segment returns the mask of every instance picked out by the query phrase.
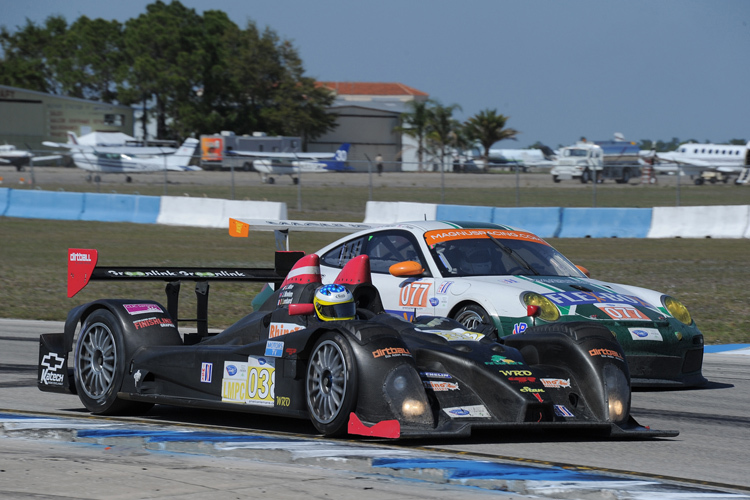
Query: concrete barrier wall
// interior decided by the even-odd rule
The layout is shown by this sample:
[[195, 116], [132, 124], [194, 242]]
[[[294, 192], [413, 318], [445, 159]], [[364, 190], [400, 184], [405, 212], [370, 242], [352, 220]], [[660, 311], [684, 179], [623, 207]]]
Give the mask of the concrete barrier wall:
[[584, 237], [601, 238], [611, 237], [626, 238], [646, 238], [651, 225], [652, 209], [648, 208], [564, 208], [562, 211], [561, 228], [557, 237], [566, 238], [580, 238]]
[[558, 207], [497, 207], [493, 209], [493, 215], [491, 222], [498, 224], [511, 226], [529, 231], [543, 238], [550, 238], [557, 237], [560, 230], [562, 213], [562, 208]]
[[9, 217], [32, 218], [55, 220], [79, 220], [83, 209], [83, 193], [34, 190], [18, 190], [14, 189], [9, 191], [8, 204], [5, 215]]
[[493, 207], [472, 206], [454, 205], [438, 205], [436, 211], [436, 220], [464, 221], [481, 222], [492, 222], [493, 212]]
[[273, 202], [245, 201], [203, 198], [179, 197], [170, 197], [166, 196], [161, 198], [161, 206], [156, 222], [157, 224], [218, 228], [228, 228], [229, 217], [259, 218], [274, 219], [287, 219], [287, 209], [285, 203]]
[[156, 196], [92, 193], [84, 193], [83, 212], [79, 220], [96, 221], [142, 223], [155, 224], [160, 210], [161, 198]]
[[750, 237], [750, 206], [746, 205], [736, 206], [706, 206], [684, 207], [654, 207], [652, 223], [647, 238], [671, 238], [675, 237], [692, 238], [737, 238]]
[[436, 220], [438, 205], [407, 202], [378, 202], [368, 201], [366, 205], [366, 211], [364, 223], [392, 223], [406, 221], [429, 220]]
[[8, 200], [10, 189], [8, 188], [0, 188], [0, 216], [4, 215], [8, 205]]

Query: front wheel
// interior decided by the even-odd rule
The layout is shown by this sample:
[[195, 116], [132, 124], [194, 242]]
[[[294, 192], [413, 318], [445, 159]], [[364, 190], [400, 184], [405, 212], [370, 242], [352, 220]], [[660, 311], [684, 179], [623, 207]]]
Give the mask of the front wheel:
[[584, 184], [588, 183], [591, 179], [591, 174], [590, 172], [587, 168], [582, 174], [580, 178], [580, 182]]
[[349, 414], [356, 409], [357, 393], [357, 367], [351, 347], [341, 333], [329, 332], [320, 337], [313, 349], [307, 369], [306, 382], [306, 397], [307, 407], [313, 424], [317, 430], [326, 436], [342, 435], [346, 430]]
[[454, 319], [460, 323], [468, 330], [481, 333], [488, 335], [494, 332], [495, 328], [493, 323], [489, 315], [481, 306], [474, 304], [469, 304], [458, 310], [453, 319]]
[[556, 175], [553, 175], [552, 178], [554, 183], [558, 183], [560, 182], [560, 178]]
[[82, 327], [76, 344], [75, 353], [74, 379], [78, 395], [86, 408], [93, 413], [106, 415], [119, 414], [132, 414], [146, 412], [153, 404], [136, 402], [117, 399], [117, 393], [122, 384], [125, 367], [124, 337], [119, 322], [109, 310], [100, 309], [92, 313], [85, 321]]

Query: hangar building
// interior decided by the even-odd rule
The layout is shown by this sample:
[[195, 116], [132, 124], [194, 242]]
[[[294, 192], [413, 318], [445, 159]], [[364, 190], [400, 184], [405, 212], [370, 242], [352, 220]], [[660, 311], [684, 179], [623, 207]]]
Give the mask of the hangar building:
[[130, 107], [55, 95], [7, 86], [0, 85], [0, 144], [11, 144], [20, 149], [45, 150], [42, 141], [67, 142], [67, 131], [71, 131], [80, 136], [92, 132], [121, 132], [129, 135], [133, 135], [133, 111]]
[[430, 97], [427, 93], [399, 83], [337, 82], [318, 82], [318, 85], [324, 86], [336, 93], [336, 99], [328, 111], [337, 115], [338, 127], [308, 144], [308, 150], [312, 152], [334, 152], [341, 143], [349, 142], [351, 147], [348, 157], [350, 165], [358, 171], [367, 171], [368, 165], [367, 156], [373, 161], [379, 152], [383, 157], [386, 171], [401, 170], [401, 164], [396, 162], [404, 161], [404, 168], [416, 161], [416, 148], [409, 144], [410, 139], [393, 130], [400, 125], [400, 114], [408, 110], [406, 103], [413, 100], [424, 101]]

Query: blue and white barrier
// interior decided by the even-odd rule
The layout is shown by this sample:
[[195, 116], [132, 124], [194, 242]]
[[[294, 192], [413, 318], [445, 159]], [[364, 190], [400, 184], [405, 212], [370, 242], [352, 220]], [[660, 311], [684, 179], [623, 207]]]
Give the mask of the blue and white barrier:
[[162, 196], [161, 201], [161, 207], [156, 222], [158, 224], [201, 227], [218, 228], [229, 228], [229, 218], [282, 219], [288, 219], [286, 203], [280, 202], [268, 202], [229, 200], [206, 198], [176, 197]]
[[654, 207], [652, 223], [647, 238], [671, 238], [675, 237], [690, 238], [745, 238], [750, 237], [750, 205], [738, 205], [736, 206], [702, 206], [680, 207]]
[[498, 224], [508, 225], [529, 231], [543, 238], [550, 238], [557, 237], [560, 231], [562, 216], [562, 208], [558, 207], [497, 207], [493, 209], [493, 216], [491, 222]]
[[561, 229], [557, 237], [564, 238], [607, 238], [611, 237], [626, 238], [646, 238], [651, 225], [652, 209], [648, 208], [563, 208]]
[[160, 210], [161, 198], [156, 196], [92, 193], [84, 193], [83, 204], [83, 211], [79, 220], [91, 221], [122, 222], [155, 224]]
[[5, 211], [7, 210], [8, 200], [10, 189], [8, 188], [0, 188], [0, 216], [5, 215]]
[[10, 217], [45, 219], [54, 220], [79, 220], [83, 210], [83, 193], [55, 191], [27, 190], [12, 189], [9, 193], [8, 206], [4, 215]]
[[438, 205], [436, 211], [436, 220], [468, 221], [477, 222], [488, 222], [492, 221], [494, 208], [490, 207], [457, 205]]
[[437, 209], [438, 205], [408, 202], [380, 202], [368, 201], [366, 205], [366, 211], [364, 223], [393, 223], [401, 221], [432, 220], [437, 220]]

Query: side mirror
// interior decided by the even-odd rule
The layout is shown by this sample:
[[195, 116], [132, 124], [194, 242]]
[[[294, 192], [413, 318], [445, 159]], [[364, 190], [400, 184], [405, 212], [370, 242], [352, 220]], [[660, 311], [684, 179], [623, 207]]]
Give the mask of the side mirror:
[[404, 261], [392, 265], [389, 269], [389, 273], [394, 276], [398, 277], [411, 276], [418, 276], [422, 275], [425, 271], [421, 264], [417, 262], [413, 261]]
[[307, 304], [290, 304], [288, 310], [289, 310], [289, 314], [293, 316], [300, 315], [306, 316], [315, 314], [314, 304], [309, 303]]
[[579, 265], [576, 265], [577, 268], [582, 272], [589, 278], [591, 277], [590, 274], [590, 273], [587, 268], [584, 267]]

